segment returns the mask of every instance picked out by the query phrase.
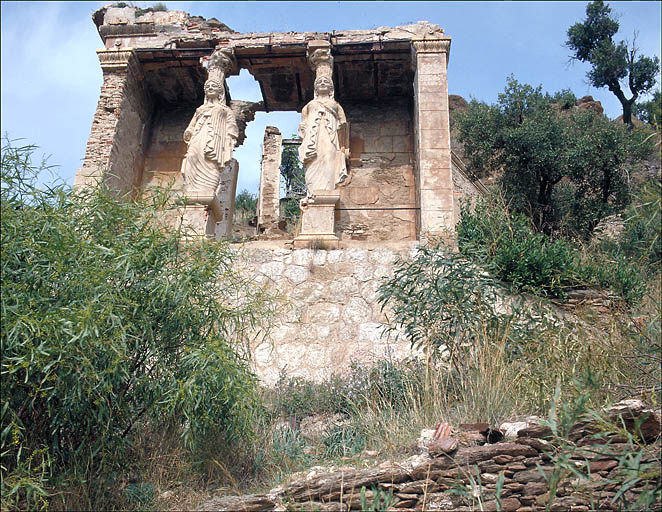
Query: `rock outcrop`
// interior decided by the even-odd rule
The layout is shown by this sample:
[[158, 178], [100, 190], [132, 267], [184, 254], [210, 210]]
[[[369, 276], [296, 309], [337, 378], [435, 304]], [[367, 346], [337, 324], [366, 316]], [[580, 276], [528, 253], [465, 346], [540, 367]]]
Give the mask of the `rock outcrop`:
[[604, 109], [599, 101], [594, 100], [593, 96], [587, 95], [577, 100], [577, 104], [576, 108], [581, 109], [589, 109], [593, 110], [599, 114], [604, 114]]

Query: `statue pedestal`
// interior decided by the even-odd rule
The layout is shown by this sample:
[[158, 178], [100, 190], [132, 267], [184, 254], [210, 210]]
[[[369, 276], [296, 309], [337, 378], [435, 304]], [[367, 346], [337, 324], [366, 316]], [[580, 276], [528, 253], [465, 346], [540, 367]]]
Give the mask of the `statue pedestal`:
[[218, 196], [187, 196], [182, 215], [182, 231], [187, 238], [203, 237], [214, 238], [219, 238], [217, 235], [217, 224], [222, 217], [223, 210]]
[[331, 245], [338, 245], [339, 239], [334, 233], [335, 215], [335, 208], [339, 201], [340, 192], [336, 190], [314, 190], [309, 192], [309, 196], [303, 201], [308, 201], [302, 208], [302, 217], [300, 234], [294, 240], [295, 247], [306, 247], [312, 242], [325, 242]]
[[204, 236], [218, 240], [231, 235], [238, 170], [238, 163], [233, 158], [225, 167], [220, 177], [218, 189], [215, 195], [203, 193], [188, 192], [185, 198], [186, 203], [184, 207], [182, 229], [187, 238]]

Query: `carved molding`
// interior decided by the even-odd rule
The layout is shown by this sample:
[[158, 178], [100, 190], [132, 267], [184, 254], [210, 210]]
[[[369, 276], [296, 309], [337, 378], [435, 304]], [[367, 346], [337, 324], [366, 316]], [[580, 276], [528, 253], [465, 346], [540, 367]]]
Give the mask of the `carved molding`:
[[122, 49], [116, 49], [110, 50], [102, 49], [98, 49], [97, 53], [101, 66], [104, 71], [109, 70], [115, 70], [124, 69], [130, 66], [138, 66], [135, 58], [135, 54], [132, 48], [124, 48]]
[[448, 66], [450, 55], [450, 51], [451, 41], [450, 37], [443, 37], [445, 38], [425, 39], [412, 39], [411, 45], [412, 49], [412, 65], [415, 71], [416, 67], [416, 55], [421, 54], [438, 54], [442, 53], [446, 55], [446, 65]]
[[412, 40], [412, 45], [416, 53], [450, 53], [450, 44], [451, 42], [449, 38], [445, 38], [443, 39], [416, 39]]

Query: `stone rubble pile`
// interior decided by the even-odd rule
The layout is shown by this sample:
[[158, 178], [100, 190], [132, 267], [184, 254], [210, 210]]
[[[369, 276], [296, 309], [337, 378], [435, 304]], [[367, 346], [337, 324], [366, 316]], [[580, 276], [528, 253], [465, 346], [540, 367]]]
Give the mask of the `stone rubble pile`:
[[[504, 425], [504, 429], [489, 429], [480, 424], [467, 425], [453, 434], [446, 424], [438, 425], [436, 431], [428, 431], [418, 442], [424, 452], [400, 463], [386, 462], [373, 469], [344, 469], [336, 472], [318, 474], [314, 471], [306, 477], [274, 489], [267, 495], [234, 496], [216, 497], [202, 504], [201, 511], [318, 511], [323, 512], [361, 510], [361, 489], [365, 488], [364, 500], [369, 505], [377, 497], [375, 492], [392, 494], [399, 501], [390, 507], [389, 511], [431, 511], [440, 510], [468, 512], [473, 510], [515, 512], [533, 512], [541, 510], [582, 512], [592, 510], [623, 510], [622, 502], [614, 499], [626, 483], [633, 483], [623, 495], [628, 503], [634, 503], [643, 490], [660, 486], [660, 414], [637, 400], [626, 400], [607, 410], [608, 416], [633, 433], [635, 423], [642, 422], [639, 431], [645, 443], [639, 465], [649, 464], [658, 470], [640, 472], [636, 480], [627, 469], [626, 452], [633, 449], [624, 432], [600, 436], [601, 426], [586, 420], [575, 424], [565, 440], [552, 435], [551, 430], [529, 418], [524, 423]], [[506, 442], [478, 444], [487, 442], [490, 432], [506, 434]], [[550, 493], [549, 484], [556, 473], [562, 475], [555, 493]], [[586, 478], [580, 478], [566, 468], [571, 464]], [[653, 510], [662, 510], [662, 503], [658, 502]], [[557, 463], [562, 457], [567, 461], [565, 465]]]

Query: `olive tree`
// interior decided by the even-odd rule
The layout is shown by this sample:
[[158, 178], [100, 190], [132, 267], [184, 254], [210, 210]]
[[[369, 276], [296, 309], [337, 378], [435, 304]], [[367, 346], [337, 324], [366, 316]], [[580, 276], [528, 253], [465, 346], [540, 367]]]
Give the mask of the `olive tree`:
[[574, 97], [568, 90], [551, 95], [542, 92], [542, 88], [520, 83], [510, 76], [503, 93], [499, 94], [497, 104], [491, 105], [472, 100], [467, 111], [458, 117], [459, 139], [463, 144], [468, 163], [474, 173], [480, 175], [495, 173], [511, 207], [515, 212], [527, 215], [533, 222], [537, 230], [552, 234], [565, 222], [574, 233], [585, 237], [589, 235], [600, 219], [626, 206], [629, 199], [627, 173], [629, 165], [645, 156], [647, 145], [642, 143], [640, 134], [626, 130], [591, 110], [573, 109]]
[[[618, 99], [622, 106], [624, 123], [632, 126], [632, 106], [640, 95], [648, 93], [655, 85], [660, 69], [660, 62], [657, 56], [650, 57], [638, 54], [635, 40], [630, 44], [624, 41], [615, 42], [614, 37], [619, 29], [619, 23], [611, 14], [611, 8], [601, 0], [597, 0], [588, 4], [586, 8], [586, 19], [571, 26], [568, 31], [566, 45], [573, 53], [571, 58], [591, 64], [591, 69], [587, 74], [588, 81], [597, 88], [607, 87]], [[627, 97], [622, 86], [630, 90], [631, 96]]]

